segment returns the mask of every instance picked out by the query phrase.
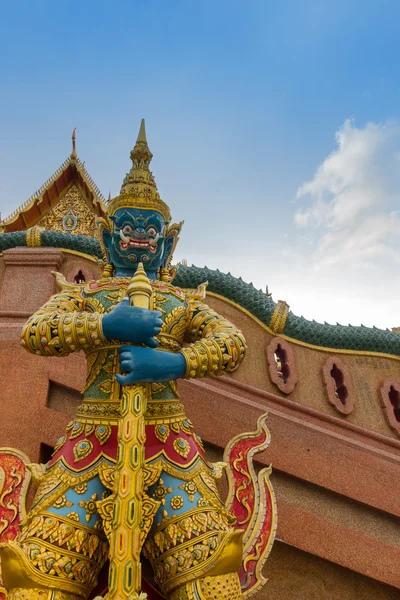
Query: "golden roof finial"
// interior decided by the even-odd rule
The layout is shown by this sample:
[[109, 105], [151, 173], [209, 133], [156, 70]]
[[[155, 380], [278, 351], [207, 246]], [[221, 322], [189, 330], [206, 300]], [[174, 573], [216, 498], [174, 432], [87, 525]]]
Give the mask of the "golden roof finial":
[[148, 146], [145, 128], [145, 120], [142, 119], [136, 143], [130, 154], [133, 165], [129, 172], [125, 177], [121, 188], [119, 196], [108, 202], [108, 211], [111, 216], [121, 207], [133, 207], [147, 209], [151, 208], [159, 211], [168, 223], [171, 218], [169, 208], [160, 198], [153, 175], [149, 168], [150, 163], [153, 156]]
[[70, 157], [72, 160], [76, 160], [77, 159], [76, 142], [76, 127], [75, 127], [72, 133], [72, 151]]
[[146, 119], [142, 118], [139, 132], [137, 140], [137, 142], [143, 142], [146, 144], [147, 144], [147, 140], [145, 126], [145, 120]]
[[109, 190], [108, 201], [109, 204], [110, 202], [112, 197], [111, 196], [111, 190]]

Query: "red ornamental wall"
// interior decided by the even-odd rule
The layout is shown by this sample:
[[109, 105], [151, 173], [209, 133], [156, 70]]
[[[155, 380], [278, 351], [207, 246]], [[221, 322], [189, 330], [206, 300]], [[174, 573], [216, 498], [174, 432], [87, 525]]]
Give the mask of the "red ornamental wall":
[[[400, 389], [400, 362], [395, 358], [341, 352], [312, 348], [276, 336], [247, 313], [224, 298], [209, 294], [208, 303], [241, 328], [247, 338], [248, 354], [242, 367], [231, 376], [204, 380], [181, 381], [179, 390], [198, 433], [205, 440], [211, 459], [220, 459], [227, 440], [240, 432], [253, 430], [260, 414], [268, 410], [272, 440], [269, 449], [260, 456], [260, 467], [272, 462], [274, 486], [278, 505], [277, 541], [264, 569], [269, 582], [254, 598], [305, 600], [327, 598], [395, 599], [400, 597], [400, 573], [397, 566], [400, 555], [398, 528], [400, 485], [400, 433], [397, 425], [397, 394]], [[19, 346], [19, 332], [25, 319], [57, 290], [51, 271], [60, 270], [71, 282], [80, 269], [87, 280], [100, 276], [99, 267], [89, 259], [52, 249], [18, 248], [5, 252], [0, 259], [0, 370], [2, 384], [0, 390], [0, 446], [19, 447], [34, 461], [47, 460], [52, 447], [79, 404], [85, 377], [84, 356], [77, 354], [61, 359], [29, 355]]]

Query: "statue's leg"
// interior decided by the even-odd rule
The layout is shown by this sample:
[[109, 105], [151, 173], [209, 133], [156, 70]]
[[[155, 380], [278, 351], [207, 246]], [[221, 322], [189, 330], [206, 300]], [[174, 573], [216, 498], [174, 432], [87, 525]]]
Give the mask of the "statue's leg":
[[64, 474], [57, 467], [48, 471], [41, 480], [32, 509], [28, 514], [15, 541], [3, 545], [1, 549], [2, 574], [4, 585], [8, 592], [7, 600], [81, 600], [87, 598], [96, 585], [98, 574], [107, 557], [108, 545], [97, 509], [96, 501], [101, 500], [108, 492], [96, 474], [90, 479], [90, 473], [86, 473], [84, 477]]
[[216, 576], [203, 578], [184, 584], [175, 590], [168, 596], [169, 600], [242, 600], [242, 593], [238, 574], [235, 572]]
[[234, 529], [232, 525], [234, 518], [225, 508], [219, 497], [212, 470], [205, 463], [191, 475], [182, 471], [182, 477], [164, 471], [156, 484], [149, 488], [148, 493], [162, 503], [157, 513], [151, 530], [145, 543], [143, 552], [152, 564], [155, 581], [169, 600], [242, 600], [242, 595], [238, 574], [242, 558], [242, 532]]

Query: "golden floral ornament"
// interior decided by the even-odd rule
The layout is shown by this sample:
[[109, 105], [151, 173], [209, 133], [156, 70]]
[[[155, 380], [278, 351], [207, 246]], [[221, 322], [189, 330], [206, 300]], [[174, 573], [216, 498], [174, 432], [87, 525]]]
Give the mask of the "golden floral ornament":
[[79, 494], [83, 494], [86, 492], [87, 488], [87, 482], [83, 482], [73, 488], [76, 493]]
[[179, 489], [184, 490], [187, 494], [190, 502], [194, 502], [194, 497], [198, 490], [196, 483], [193, 481], [188, 481], [187, 483], [179, 485]]
[[97, 507], [96, 502], [98, 498], [98, 497], [97, 493], [94, 493], [88, 501], [79, 501], [78, 505], [83, 508], [85, 509], [86, 515], [86, 521], [89, 522], [93, 515], [97, 514]]
[[77, 512], [71, 511], [73, 512], [71, 512], [67, 514], [67, 518], [68, 518], [74, 521], [79, 522], [79, 516]]
[[95, 429], [95, 425], [90, 423], [87, 423], [85, 427], [85, 435], [88, 436], [89, 436], [93, 433]]
[[168, 493], [172, 493], [173, 489], [174, 488], [164, 486], [164, 482], [160, 477], [158, 486], [155, 488], [154, 495], [155, 499], [159, 500], [163, 504], [165, 504], [165, 498]]
[[69, 508], [73, 506], [73, 502], [67, 499], [65, 495], [65, 494], [61, 496], [54, 501], [53, 506], [56, 508], [61, 508], [65, 506]]
[[111, 428], [109, 425], [101, 424], [96, 427], [95, 434], [96, 437], [100, 443], [102, 445], [107, 442], [111, 434]]
[[61, 437], [57, 440], [57, 441], [54, 447], [54, 453], [55, 453], [65, 444], [66, 440], [67, 439], [65, 435]]
[[85, 426], [83, 423], [75, 422], [70, 430], [69, 440], [74, 439], [78, 437], [83, 433]]
[[76, 530], [74, 526], [68, 523], [61, 522], [59, 526], [58, 537], [57, 541], [59, 546], [62, 546], [66, 544], [68, 549], [70, 549], [74, 546]]
[[107, 378], [96, 386], [103, 392], [107, 394], [111, 392], [113, 384], [113, 382], [112, 378]]
[[197, 505], [199, 508], [208, 507], [209, 505], [209, 503], [207, 499], [205, 498], [200, 498], [197, 503]]
[[49, 539], [50, 543], [55, 542], [58, 536], [59, 523], [57, 517], [50, 516], [45, 518], [43, 522], [41, 536], [43, 540]]
[[91, 441], [85, 439], [75, 444], [73, 451], [75, 459], [77, 462], [89, 456], [93, 449], [93, 445]]
[[170, 502], [171, 506], [174, 510], [178, 510], [182, 508], [184, 505], [184, 501], [182, 497], [177, 495], [173, 497]]
[[166, 424], [162, 424], [160, 425], [156, 425], [154, 429], [154, 432], [157, 439], [163, 443], [167, 441], [170, 431], [170, 427]]
[[179, 422], [175, 422], [170, 424], [171, 428], [171, 430], [175, 433], [179, 435], [180, 433], [180, 426]]
[[193, 424], [192, 423], [190, 420], [191, 419], [185, 419], [180, 422], [180, 426], [183, 431], [188, 435], [192, 435]]
[[180, 437], [173, 441], [173, 446], [175, 450], [178, 454], [184, 458], [186, 459], [189, 454], [191, 449], [190, 445], [187, 440], [180, 438]]

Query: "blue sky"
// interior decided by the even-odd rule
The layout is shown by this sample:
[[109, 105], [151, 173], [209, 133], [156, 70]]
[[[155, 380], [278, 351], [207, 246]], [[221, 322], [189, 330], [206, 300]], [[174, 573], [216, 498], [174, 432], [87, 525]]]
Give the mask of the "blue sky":
[[262, 288], [268, 284], [275, 300], [286, 299], [294, 312], [317, 320], [388, 327], [400, 325], [397, 298], [399, 294], [400, 172], [400, 45], [398, 39], [399, 1], [249, 0], [248, 4], [234, 0], [73, 2], [39, 0], [3, 4], [0, 28], [0, 209], [5, 217], [36, 190], [70, 153], [70, 133], [76, 125], [78, 154], [105, 196], [116, 195], [129, 164], [129, 152], [135, 140], [141, 117], [146, 117], [148, 140], [154, 154], [153, 169], [161, 195], [170, 205], [175, 220], [186, 219], [176, 258], [234, 273]]

